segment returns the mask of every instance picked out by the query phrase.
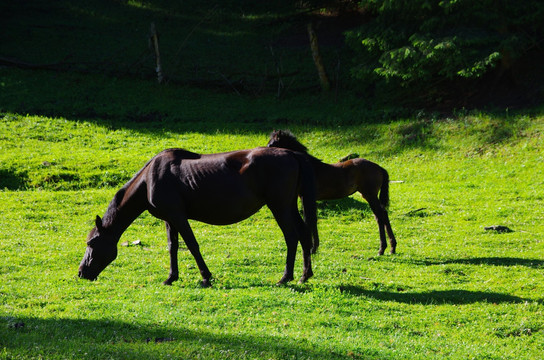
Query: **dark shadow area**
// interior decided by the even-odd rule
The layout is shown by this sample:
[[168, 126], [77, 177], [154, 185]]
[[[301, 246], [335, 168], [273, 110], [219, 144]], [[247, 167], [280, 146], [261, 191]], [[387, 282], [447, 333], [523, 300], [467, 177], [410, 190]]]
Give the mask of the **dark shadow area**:
[[24, 190], [28, 179], [26, 175], [18, 174], [10, 170], [0, 169], [0, 189], [15, 190]]
[[325, 200], [317, 202], [318, 213], [319, 217], [336, 216], [352, 211], [356, 211], [361, 213], [364, 217], [368, 215], [372, 215], [372, 211], [369, 206], [367, 202], [358, 201], [350, 197], [345, 197], [345, 198], [333, 200]]
[[471, 304], [480, 302], [499, 303], [522, 303], [529, 300], [507, 294], [479, 291], [455, 290], [449, 290], [421, 292], [416, 292], [402, 291], [396, 292], [376, 290], [370, 290], [355, 286], [342, 286], [339, 291], [355, 296], [361, 296], [373, 298], [382, 301], [391, 301], [403, 303], [431, 305], [432, 304], [447, 304], [454, 305]]
[[340, 119], [346, 116], [336, 103], [326, 100], [321, 101], [321, 96], [311, 98], [303, 94], [298, 94], [287, 102], [279, 102], [272, 97], [265, 97], [238, 96], [234, 94], [219, 94], [182, 85], [168, 85], [162, 86], [152, 81], [110, 78], [100, 75], [78, 74], [60, 74], [37, 70], [8, 69], [0, 67], [0, 117], [3, 113], [26, 114], [66, 119], [72, 121], [93, 123], [111, 130], [124, 129], [134, 130], [140, 133], [160, 136], [166, 132], [171, 133], [197, 132], [204, 134], [215, 134], [219, 132], [237, 134], [259, 134], [263, 136], [262, 146], [266, 145], [268, 135], [273, 129], [293, 127], [332, 128], [337, 126], [337, 119], [332, 124], [330, 118]]
[[445, 260], [433, 259], [427, 259], [421, 260], [415, 259], [395, 260], [398, 261], [402, 261], [413, 264], [426, 266], [435, 265], [460, 264], [473, 265], [481, 265], [502, 266], [506, 267], [515, 266], [522, 266], [530, 268], [539, 269], [544, 268], [544, 260], [540, 259], [530, 259], [507, 257], [478, 257], [480, 258], [457, 259], [449, 259]]
[[[150, 35], [150, 25], [153, 21], [160, 36], [159, 43], [163, 68], [169, 79], [179, 78], [190, 82], [206, 84], [208, 79], [217, 79], [209, 84], [234, 90], [224, 76], [230, 74], [231, 68], [236, 69], [245, 65], [255, 68], [247, 53], [242, 57], [235, 45], [250, 46], [262, 53], [269, 53], [255, 35], [267, 34], [264, 27], [274, 30], [273, 21], [280, 17], [288, 18], [297, 11], [297, 7], [287, 1], [275, 2], [273, 6], [253, 1], [208, 3], [197, 1], [169, 2], [154, 0], [143, 2], [92, 0], [78, 4], [64, 0], [48, 3], [35, 0], [17, 2], [0, 2], [0, 10], [4, 16], [3, 27], [10, 36], [3, 38], [0, 44], [1, 61], [5, 64], [21, 68], [108, 74], [153, 79], [155, 62], [153, 49], [148, 49], [147, 39]], [[262, 41], [271, 41], [278, 31], [269, 32], [269, 36]], [[237, 62], [227, 61], [237, 55]], [[201, 57], [206, 49], [209, 58]], [[226, 61], [218, 61], [222, 55]], [[19, 41], [18, 48], [12, 45]], [[282, 26], [281, 20], [276, 26]], [[57, 41], [61, 35], [63, 41]]]
[[[112, 129], [125, 128], [158, 135], [168, 132], [236, 133], [240, 132], [266, 134], [275, 128], [291, 126], [334, 129], [341, 125], [376, 124], [413, 116], [414, 111], [389, 100], [377, 102], [365, 93], [363, 97], [350, 86], [350, 59], [345, 46], [343, 34], [347, 27], [356, 27], [365, 19], [334, 16], [320, 18], [317, 32], [323, 39], [321, 47], [327, 68], [335, 70], [339, 86], [326, 95], [320, 91], [306, 33], [306, 24], [317, 15], [296, 8], [293, 2], [282, 1], [271, 4], [252, 1], [212, 3], [194, 1], [172, 2], [153, 0], [142, 5], [138, 2], [94, 0], [76, 3], [63, 0], [50, 3], [36, 0], [0, 2], [0, 11], [3, 15], [3, 31], [0, 36], [0, 112], [60, 117], [70, 120], [92, 122]], [[412, 148], [433, 148], [433, 121], [418, 120], [391, 129], [389, 142], [393, 143], [386, 155]], [[157, 84], [153, 51], [147, 46], [151, 22], [155, 23], [160, 34], [160, 51], [167, 82]], [[376, 136], [371, 127], [365, 126], [349, 135], [330, 139], [330, 144], [360, 144]], [[517, 134], [500, 123], [487, 141], [504, 141]], [[423, 111], [422, 120], [431, 117]]]
[[113, 320], [41, 319], [28, 317], [0, 318], [3, 352], [17, 351], [33, 358], [100, 359], [108, 358], [121, 359], [164, 359], [166, 353], [175, 358], [214, 358], [223, 351], [233, 358], [276, 358], [283, 355], [289, 358], [338, 359], [347, 357], [332, 353], [316, 351], [310, 342], [301, 343], [294, 340], [283, 338], [234, 334], [214, 334], [209, 332], [188, 330], [181, 323], [174, 326], [132, 324]]
[[523, 266], [538, 269], [544, 268], [544, 260], [540, 259], [529, 259], [506, 257], [481, 257], [483, 258], [463, 259], [450, 260], [445, 263], [459, 264], [480, 265], [507, 266]]
[[[308, 15], [291, 2], [282, 0], [272, 5], [253, 1], [208, 3], [196, 1], [171, 2], [157, 1], [136, 2], [93, 0], [77, 4], [64, 0], [52, 4], [31, 0], [19, 2], [4, 2], [0, 4], [4, 31], [0, 38], [0, 111], [59, 117], [83, 121], [106, 120], [123, 127], [146, 128], [146, 124], [165, 122], [190, 122], [197, 125], [205, 120], [224, 123], [226, 119], [215, 119], [214, 113], [218, 112], [236, 122], [247, 123], [285, 121], [285, 115], [266, 117], [267, 109], [250, 114], [246, 111], [248, 103], [263, 96], [272, 98], [271, 106], [283, 95], [297, 96], [309, 88], [307, 95], [314, 96], [319, 89], [308, 41], [295, 47], [279, 41], [302, 29], [304, 34]], [[160, 56], [166, 81], [157, 85], [155, 53], [148, 45], [151, 22], [155, 23], [160, 36]], [[333, 35], [330, 27], [324, 27], [324, 32], [339, 40], [329, 45], [336, 49], [343, 46], [342, 28]]]

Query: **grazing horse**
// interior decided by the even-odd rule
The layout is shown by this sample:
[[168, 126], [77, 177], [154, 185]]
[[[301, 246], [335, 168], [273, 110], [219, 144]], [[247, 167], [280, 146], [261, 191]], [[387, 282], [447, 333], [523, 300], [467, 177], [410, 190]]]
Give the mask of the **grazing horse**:
[[[389, 203], [389, 176], [386, 170], [373, 162], [360, 158], [351, 159], [333, 164], [327, 164], [314, 157], [310, 156], [315, 173], [317, 200], [337, 199], [346, 197], [358, 191], [369, 204], [375, 216], [379, 227], [380, 239], [379, 255], [383, 255], [387, 245], [385, 233], [387, 231], [391, 247], [391, 255], [396, 252], [396, 240], [391, 227], [387, 211]], [[279, 130], [272, 132], [267, 146], [285, 148], [302, 153], [308, 153], [307, 148], [299, 142], [293, 134], [288, 131]], [[320, 244], [316, 228], [311, 228], [313, 235], [313, 250], [314, 254]]]
[[[177, 257], [179, 232], [196, 261], [202, 277], [202, 286], [211, 286], [211, 274], [203, 259], [197, 242], [187, 219], [191, 219], [215, 225], [232, 224], [243, 220], [255, 213], [266, 203], [283, 233], [287, 247], [287, 257], [285, 271], [278, 284], [282, 284], [292, 280], [297, 246], [299, 239], [303, 250], [303, 274], [299, 282], [304, 282], [313, 275], [311, 264], [312, 241], [310, 228], [314, 228], [316, 223], [315, 182], [311, 165], [306, 155], [284, 149], [260, 147], [254, 149], [215, 154], [202, 155], [181, 149], [164, 150], [154, 157], [129, 181], [116, 193], [103, 218], [96, 216], [95, 225], [87, 237], [87, 248], [79, 268], [79, 277], [94, 281], [101, 271], [116, 258], [118, 242], [122, 234], [139, 215], [146, 210], [154, 216], [164, 221], [166, 225], [170, 258], [170, 273], [164, 284], [168, 285], [177, 280], [179, 275]], [[298, 194], [302, 194], [303, 209], [310, 215], [303, 220], [298, 212], [297, 203]]]

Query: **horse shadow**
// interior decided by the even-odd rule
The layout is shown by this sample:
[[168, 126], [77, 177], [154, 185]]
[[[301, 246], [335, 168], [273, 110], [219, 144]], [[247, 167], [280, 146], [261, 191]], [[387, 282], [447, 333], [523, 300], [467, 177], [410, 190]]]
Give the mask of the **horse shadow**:
[[544, 268], [544, 260], [536, 259], [530, 259], [510, 257], [481, 257], [477, 258], [462, 259], [448, 260], [446, 264], [450, 263], [455, 264], [481, 265], [504, 266], [523, 266], [531, 268]]
[[414, 260], [408, 261], [413, 264], [424, 265], [424, 266], [435, 265], [461, 264], [466, 265], [485, 265], [509, 267], [512, 266], [522, 266], [530, 268], [539, 269], [544, 268], [544, 260], [538, 259], [531, 259], [511, 257], [479, 257], [475, 258], [454, 259], [440, 260], [436, 259]]
[[[418, 292], [402, 291], [402, 288], [397, 291], [369, 290], [362, 287], [361, 286], [339, 286], [338, 289], [343, 293], [358, 297], [363, 297], [372, 298], [381, 301], [391, 301], [400, 303], [429, 305], [438, 304], [461, 305], [485, 302], [497, 304], [502, 303], [524, 303], [531, 300], [512, 295], [493, 292], [461, 290], [459, 289], [443, 290], [434, 290], [423, 292]], [[537, 301], [541, 304], [544, 300], [541, 299]]]
[[331, 217], [350, 213], [354, 213], [361, 214], [362, 217], [366, 217], [373, 214], [371, 209], [368, 203], [361, 201], [356, 200], [351, 197], [344, 197], [346, 198], [331, 200], [322, 200], [317, 202], [318, 216], [321, 217]]

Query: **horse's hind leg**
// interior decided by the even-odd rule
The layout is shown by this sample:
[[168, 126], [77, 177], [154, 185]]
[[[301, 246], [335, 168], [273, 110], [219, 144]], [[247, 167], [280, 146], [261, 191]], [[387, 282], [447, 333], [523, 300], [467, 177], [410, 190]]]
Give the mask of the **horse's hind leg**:
[[383, 255], [387, 246], [386, 236], [385, 229], [385, 225], [389, 222], [386, 211], [384, 210], [379, 201], [378, 198], [366, 198], [375, 216], [376, 222], [377, 220], [379, 230], [380, 238], [380, 246], [378, 254]]
[[[319, 238], [317, 226], [317, 223], [311, 225], [311, 230], [310, 228], [312, 244], [311, 245], [311, 253], [313, 254], [317, 253], [318, 248], [320, 243]], [[307, 223], [305, 210], [303, 207], [304, 223]]]
[[388, 211], [384, 209], [383, 211], [384, 215], [384, 223], [387, 233], [391, 247], [390, 253], [394, 255], [396, 251], [396, 247], [397, 243], [390, 222], [387, 212]]
[[[202, 286], [207, 287], [211, 286], [211, 277], [212, 275], [207, 266], [201, 254], [198, 244], [191, 228], [186, 218], [179, 219], [175, 220], [174, 225], [177, 230], [181, 235], [189, 250], [194, 257], [201, 274], [202, 278]], [[177, 262], [177, 256], [176, 259]]]
[[296, 256], [297, 244], [298, 244], [296, 231], [293, 226], [288, 229], [280, 225], [284, 236], [287, 248], [286, 266], [282, 278], [278, 281], [278, 285], [284, 284], [294, 279], [294, 265]]
[[309, 232], [299, 215], [295, 203], [294, 207], [280, 209], [270, 208], [284, 236], [287, 247], [287, 253], [286, 264], [284, 274], [278, 283], [278, 285], [284, 284], [294, 279], [294, 266], [299, 236], [304, 235], [299, 233], [303, 227], [305, 230], [304, 240], [300, 240], [303, 247], [304, 259], [304, 268], [301, 282], [303, 282], [313, 275], [311, 268], [311, 240]]
[[167, 280], [162, 283], [166, 285], [170, 285], [179, 278], [178, 261], [178, 256], [179, 242], [178, 233], [176, 229], [171, 226], [168, 222], [165, 222], [167, 232], [168, 240], [168, 246], [170, 258], [170, 272]]
[[[305, 283], [309, 278], [313, 276], [313, 273], [311, 265], [311, 254], [316, 252], [314, 251], [316, 250], [315, 243], [312, 247], [312, 233], [317, 237], [317, 230], [315, 233], [309, 229], [306, 225], [305, 220], [304, 222], [296, 212], [295, 220], [296, 219], [299, 238], [303, 251], [303, 259], [304, 263], [303, 268], [303, 274], [298, 283]], [[314, 236], [314, 241], [316, 238]]]

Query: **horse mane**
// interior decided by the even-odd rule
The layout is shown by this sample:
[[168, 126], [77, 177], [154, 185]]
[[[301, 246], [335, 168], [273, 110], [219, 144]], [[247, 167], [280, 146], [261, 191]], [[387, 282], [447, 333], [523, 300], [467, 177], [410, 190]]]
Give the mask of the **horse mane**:
[[113, 198], [109, 204], [106, 211], [103, 216], [102, 221], [104, 225], [108, 225], [112, 223], [115, 218], [127, 191], [135, 182], [141, 175], [142, 173], [156, 156], [149, 160], [148, 160], [144, 166], [127, 182], [116, 192]]
[[303, 153], [307, 156], [314, 161], [320, 163], [324, 162], [320, 159], [319, 159], [308, 153], [307, 147], [300, 143], [294, 134], [293, 134], [288, 130], [274, 130], [270, 136], [269, 144], [273, 141], [277, 142], [273, 146], [287, 149]]
[[113, 221], [120, 205], [123, 199], [126, 192], [126, 186], [123, 186], [114, 196], [114, 197], [109, 204], [107, 209], [102, 219], [104, 225], [109, 224]]
[[294, 134], [293, 134], [288, 130], [274, 130], [270, 136], [270, 140], [275, 140], [281, 142], [281, 147], [286, 148], [290, 150], [301, 152], [309, 155], [307, 147], [300, 143], [297, 139]]
[[147, 162], [127, 183], [125, 183], [121, 189], [117, 191], [110, 203], [102, 219], [104, 224], [110, 224], [114, 220], [119, 208], [122, 203], [126, 193], [137, 180], [152, 161], [158, 156], [166, 152], [172, 152], [183, 159], [199, 159], [202, 155], [185, 149], [179, 148], [170, 148], [162, 151], [149, 160]]

